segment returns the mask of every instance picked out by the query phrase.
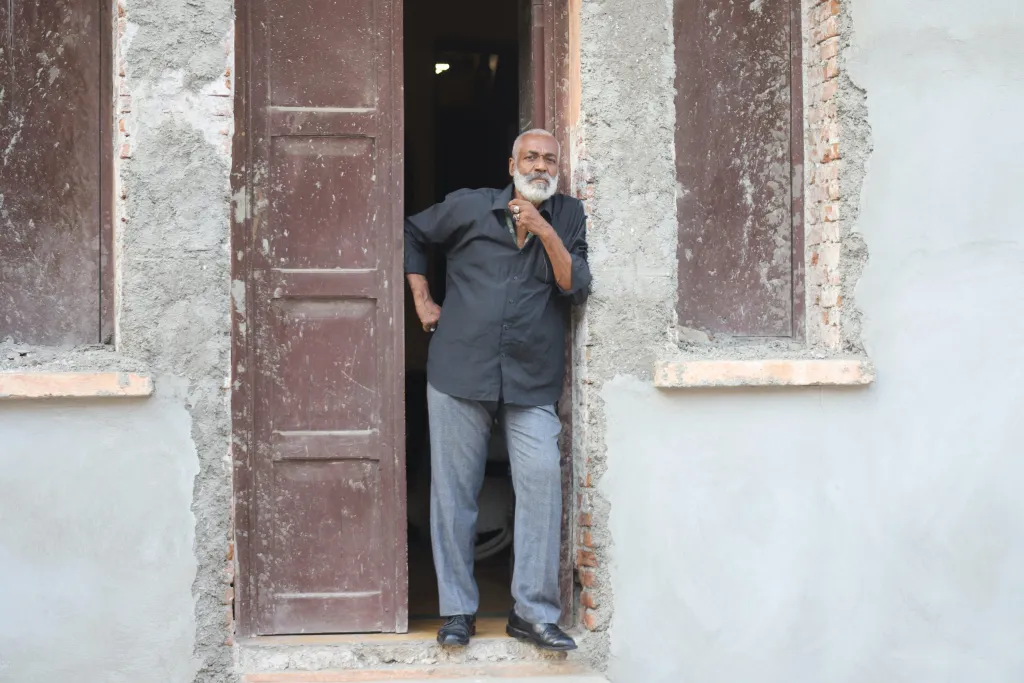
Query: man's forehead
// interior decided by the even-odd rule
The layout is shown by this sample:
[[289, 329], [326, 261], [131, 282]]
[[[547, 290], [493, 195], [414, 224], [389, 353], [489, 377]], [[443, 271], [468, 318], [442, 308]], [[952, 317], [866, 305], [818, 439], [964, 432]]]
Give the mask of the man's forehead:
[[527, 154], [531, 153], [540, 154], [557, 154], [558, 150], [557, 142], [551, 136], [535, 135], [523, 136], [520, 146], [522, 154]]

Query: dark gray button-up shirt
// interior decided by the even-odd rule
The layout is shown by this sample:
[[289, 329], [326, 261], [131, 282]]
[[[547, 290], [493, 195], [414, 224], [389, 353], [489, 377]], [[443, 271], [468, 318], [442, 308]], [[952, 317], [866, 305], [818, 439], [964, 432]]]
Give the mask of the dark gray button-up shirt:
[[513, 195], [511, 186], [504, 189], [462, 190], [448, 195], [444, 201], [405, 220], [405, 272], [426, 274], [428, 244], [442, 244], [447, 258], [446, 294], [438, 326], [430, 342], [427, 371], [429, 382], [439, 391], [460, 398], [528, 406], [553, 405], [560, 397], [564, 373], [566, 329], [570, 304], [585, 302], [591, 278], [587, 262], [586, 217], [581, 201], [557, 194], [538, 207], [572, 256], [571, 291], [562, 291], [555, 280], [552, 266], [540, 239], [529, 239], [521, 250], [506, 225], [506, 214]]

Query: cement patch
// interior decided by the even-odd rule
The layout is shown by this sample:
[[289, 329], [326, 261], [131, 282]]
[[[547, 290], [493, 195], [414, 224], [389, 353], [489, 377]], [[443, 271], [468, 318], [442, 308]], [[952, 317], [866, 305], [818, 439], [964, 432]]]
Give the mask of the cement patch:
[[192, 422], [181, 400], [154, 398], [101, 401], [6, 402], [0, 405], [0, 603], [0, 680], [24, 683], [131, 681], [138, 683], [189, 683], [198, 667], [192, 653], [196, 627], [192, 586], [196, 574], [194, 520], [190, 511], [194, 479], [199, 467], [191, 438]]

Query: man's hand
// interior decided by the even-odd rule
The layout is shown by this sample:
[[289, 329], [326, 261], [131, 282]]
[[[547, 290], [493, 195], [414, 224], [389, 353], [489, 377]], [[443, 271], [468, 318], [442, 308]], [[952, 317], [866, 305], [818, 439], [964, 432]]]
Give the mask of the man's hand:
[[435, 330], [441, 314], [441, 308], [432, 300], [428, 300], [424, 302], [416, 301], [415, 306], [417, 314], [425, 332], [432, 332]]
[[509, 202], [509, 209], [512, 214], [515, 224], [530, 233], [534, 234], [539, 237], [544, 237], [546, 233], [554, 231], [543, 217], [535, 206], [528, 201], [516, 198]]
[[441, 314], [441, 309], [432, 299], [429, 292], [429, 286], [425, 277], [418, 274], [408, 274], [407, 278], [412, 292], [415, 310], [425, 332], [431, 332], [435, 330]]
[[564, 291], [570, 291], [572, 283], [572, 258], [554, 229], [541, 215], [536, 207], [530, 202], [518, 198], [513, 200], [508, 204], [515, 223], [539, 238], [543, 245], [551, 265], [557, 285]]

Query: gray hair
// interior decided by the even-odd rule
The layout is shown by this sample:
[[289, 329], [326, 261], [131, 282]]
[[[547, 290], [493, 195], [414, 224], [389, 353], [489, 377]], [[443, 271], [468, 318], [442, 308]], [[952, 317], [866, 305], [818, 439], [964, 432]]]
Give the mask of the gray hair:
[[512, 149], [512, 158], [518, 161], [518, 158], [521, 142], [525, 136], [534, 136], [532, 135], [549, 137], [555, 141], [558, 150], [559, 160], [561, 156], [561, 146], [557, 139], [551, 132], [544, 129], [536, 128], [521, 133], [515, 140]]

